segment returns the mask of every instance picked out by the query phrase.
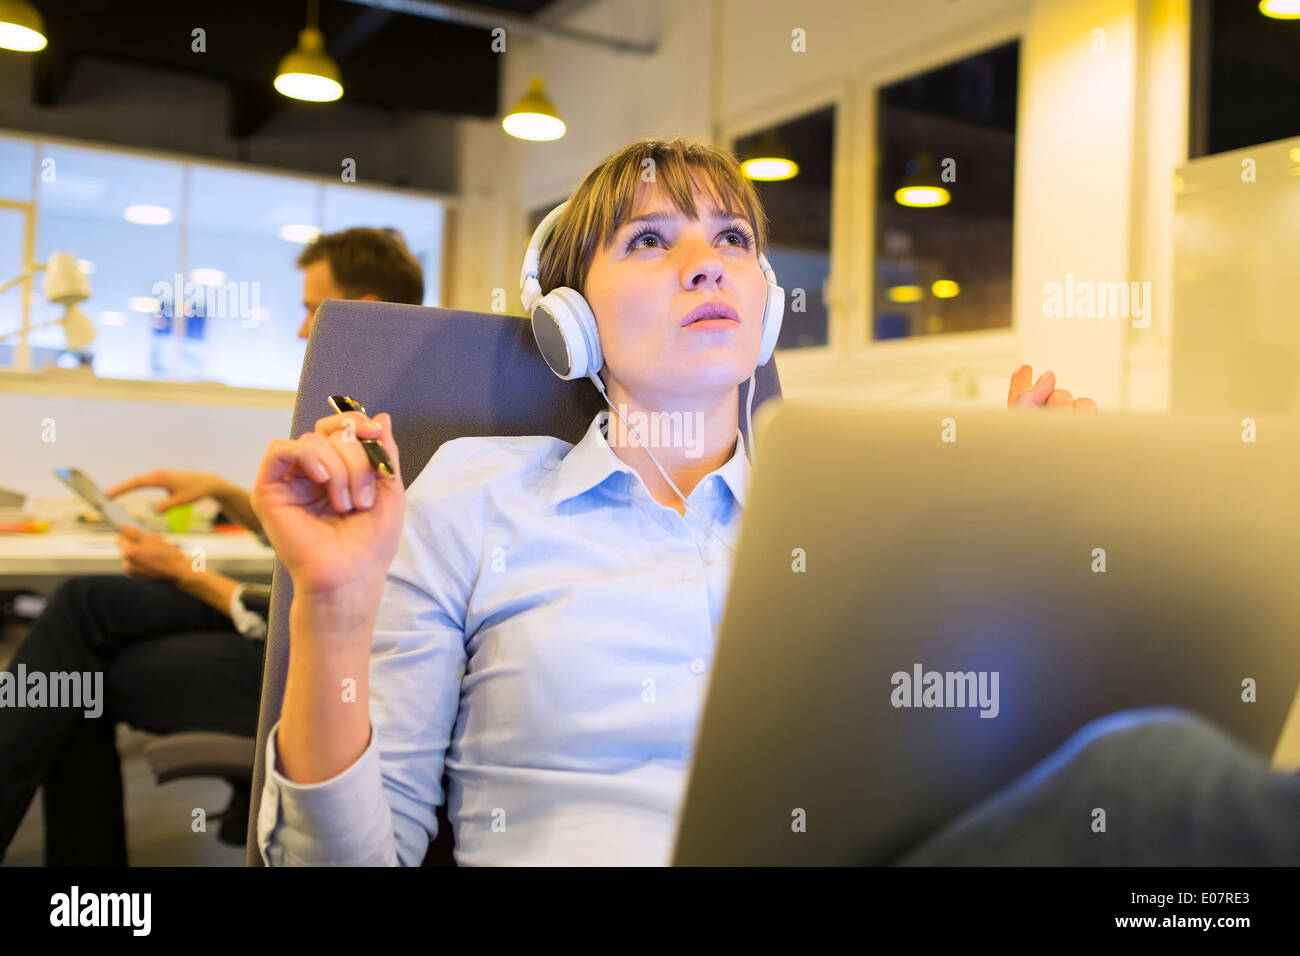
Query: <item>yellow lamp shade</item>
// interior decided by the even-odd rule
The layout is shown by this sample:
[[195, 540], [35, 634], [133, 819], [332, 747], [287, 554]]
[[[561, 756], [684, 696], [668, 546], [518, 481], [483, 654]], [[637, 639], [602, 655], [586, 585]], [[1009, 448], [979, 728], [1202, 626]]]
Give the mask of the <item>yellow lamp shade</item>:
[[1276, 19], [1300, 19], [1300, 0], [1260, 0], [1259, 9], [1262, 14], [1268, 17]]
[[332, 58], [325, 52], [323, 36], [317, 28], [307, 27], [299, 33], [299, 46], [283, 58], [278, 68], [274, 86], [283, 95], [296, 99], [314, 102], [329, 102], [339, 99], [343, 92], [339, 70]]
[[43, 22], [38, 12], [31, 5], [23, 0], [0, 0], [0, 48], [20, 52], [34, 52], [43, 49], [47, 44]]
[[91, 319], [81, 309], [70, 305], [62, 321], [68, 348], [72, 351], [83, 351], [97, 338], [97, 331]]
[[535, 74], [531, 79], [528, 93], [518, 101], [502, 122], [503, 129], [509, 134], [517, 138], [534, 141], [550, 141], [563, 137], [566, 128], [554, 106], [545, 95], [541, 76]]

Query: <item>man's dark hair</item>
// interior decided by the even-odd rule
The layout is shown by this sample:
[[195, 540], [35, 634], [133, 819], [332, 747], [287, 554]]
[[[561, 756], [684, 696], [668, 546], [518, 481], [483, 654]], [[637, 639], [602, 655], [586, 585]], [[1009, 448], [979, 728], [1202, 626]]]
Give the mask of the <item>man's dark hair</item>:
[[417, 305], [423, 302], [424, 286], [422, 269], [397, 230], [359, 227], [320, 236], [303, 250], [296, 262], [297, 268], [304, 268], [322, 259], [327, 260], [335, 284], [351, 299], [373, 293], [382, 301]]

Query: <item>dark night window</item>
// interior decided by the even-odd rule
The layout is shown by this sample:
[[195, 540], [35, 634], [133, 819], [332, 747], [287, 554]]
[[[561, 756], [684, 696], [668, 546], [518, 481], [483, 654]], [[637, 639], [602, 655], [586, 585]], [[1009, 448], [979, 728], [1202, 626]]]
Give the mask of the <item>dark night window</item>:
[[[1189, 159], [1300, 135], [1300, 19], [1277, 19], [1263, 14], [1258, 3], [1244, 0], [1193, 0]], [[1278, 4], [1279, 11], [1288, 5]]]
[[[831, 214], [835, 110], [832, 106], [735, 139], [732, 149], [752, 179], [769, 220], [769, 247], [765, 254], [780, 284], [786, 290], [786, 306], [778, 345], [780, 349], [826, 346], [828, 342], [828, 310], [823, 295], [830, 268]], [[797, 170], [792, 177], [772, 180], [755, 178], [765, 173], [748, 163], [769, 159], [768, 172], [781, 176], [780, 161], [789, 160]]]
[[872, 338], [878, 340], [963, 331], [1005, 328], [1011, 325], [1012, 236], [1019, 43], [1015, 42], [880, 88], [877, 139], [880, 160], [876, 170], [875, 271]]

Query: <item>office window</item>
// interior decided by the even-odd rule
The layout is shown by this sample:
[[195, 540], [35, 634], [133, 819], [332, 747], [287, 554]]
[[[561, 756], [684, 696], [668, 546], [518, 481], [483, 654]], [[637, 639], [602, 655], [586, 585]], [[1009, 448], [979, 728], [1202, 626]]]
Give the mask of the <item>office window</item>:
[[[24, 247], [27, 215], [22, 210], [0, 205], [0, 282], [4, 282], [22, 272], [24, 267], [23, 251]], [[16, 285], [0, 295], [0, 363], [4, 362], [5, 358], [15, 347], [16, 340], [9, 335], [21, 327], [21, 312], [22, 290], [21, 285]]]
[[[21, 202], [23, 182], [30, 196], [34, 168], [39, 172], [34, 205], [37, 261], [44, 261], [53, 251], [70, 251], [87, 269], [92, 297], [80, 307], [95, 323], [97, 336], [83, 354], [70, 354], [59, 324], [30, 333], [31, 365], [92, 363], [100, 377], [219, 382], [234, 386], [294, 390], [297, 386], [306, 343], [296, 335], [303, 318], [301, 273], [293, 263], [313, 235], [363, 225], [398, 229], [425, 272], [425, 305], [439, 305], [444, 214], [441, 200], [352, 184], [326, 184], [294, 176], [138, 156], [111, 150], [0, 139], [0, 271], [0, 281], [23, 268], [24, 217], [34, 208]], [[21, 292], [13, 289], [0, 300], [0, 335], [21, 326]], [[30, 317], [33, 326], [62, 316], [61, 308], [41, 300], [37, 276]], [[0, 368], [14, 364], [13, 341], [0, 344]]]
[[[154, 283], [177, 272], [182, 191], [182, 168], [180, 163], [100, 150], [40, 143], [37, 159], [42, 169], [36, 189], [36, 260], [45, 262], [53, 251], [73, 253], [88, 274], [92, 297], [80, 307], [95, 324], [98, 336], [87, 349], [100, 376], [128, 378], [173, 377], [177, 364], [176, 347], [161, 324], [153, 304]], [[59, 359], [67, 346], [63, 330], [58, 324], [30, 333], [34, 368]], [[63, 308], [40, 299], [40, 281], [33, 283], [32, 325], [61, 317]]]
[[1190, 159], [1300, 135], [1300, 20], [1278, 19], [1263, 15], [1258, 2], [1243, 0], [1193, 0], [1189, 150]]
[[[831, 106], [737, 138], [731, 147], [750, 175], [769, 219], [769, 247], [765, 254], [786, 294], [786, 306], [778, 349], [824, 346], [828, 343], [829, 315], [824, 293], [830, 270], [830, 253], [835, 107]], [[773, 174], [788, 177], [771, 180], [755, 178], [765, 173], [748, 164], [763, 160], [778, 160], [770, 165]], [[781, 160], [795, 164], [782, 172]]]
[[1017, 84], [1019, 44], [1015, 42], [881, 88], [878, 99], [874, 296], [872, 338], [880, 340], [951, 332], [1005, 328], [1011, 325], [1011, 280]]
[[32, 199], [33, 169], [35, 151], [33, 143], [25, 141], [0, 137], [0, 200], [27, 202]]
[[195, 165], [191, 167], [188, 185], [189, 205], [185, 284], [194, 283], [186, 309], [185, 328], [174, 337], [190, 346], [185, 352], [184, 377], [248, 387], [296, 389], [306, 342], [296, 337], [303, 317], [301, 278], [293, 263], [304, 247], [303, 230], [317, 228], [317, 185], [311, 181], [226, 168]]
[[[34, 144], [25, 141], [0, 137], [0, 284], [7, 282], [25, 269], [25, 247], [30, 221], [33, 216], [31, 200], [35, 160]], [[13, 363], [11, 358], [18, 340], [10, 334], [21, 329], [22, 320], [22, 287], [20, 283], [0, 294], [0, 368]], [[32, 287], [39, 290], [38, 283]]]

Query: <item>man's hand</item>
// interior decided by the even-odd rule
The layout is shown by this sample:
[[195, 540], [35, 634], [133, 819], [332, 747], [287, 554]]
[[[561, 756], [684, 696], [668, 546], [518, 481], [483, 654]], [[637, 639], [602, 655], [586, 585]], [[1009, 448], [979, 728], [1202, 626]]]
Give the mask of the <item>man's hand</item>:
[[107, 498], [114, 498], [130, 490], [147, 487], [161, 487], [167, 491], [168, 495], [153, 505], [155, 513], [160, 513], [170, 508], [193, 502], [208, 496], [219, 498], [227, 483], [218, 476], [200, 472], [188, 472], [165, 469], [156, 470], [130, 478], [105, 491]]
[[154, 513], [160, 513], [170, 508], [193, 502], [205, 497], [213, 497], [228, 516], [256, 533], [261, 533], [261, 526], [251, 507], [248, 494], [219, 476], [200, 472], [189, 472], [166, 469], [157, 469], [121, 482], [104, 492], [110, 499], [135, 488], [160, 487], [168, 492], [167, 496], [153, 505]]
[[129, 575], [155, 578], [179, 585], [194, 574], [190, 557], [184, 552], [159, 535], [146, 532], [131, 525], [122, 525], [116, 543], [123, 557], [122, 570]]
[[1054, 372], [1046, 371], [1036, 382], [1032, 382], [1032, 366], [1022, 365], [1012, 374], [1007, 402], [1008, 408], [1041, 406], [1096, 413], [1099, 409], [1094, 401], [1086, 397], [1075, 399], [1069, 391], [1055, 388]]

